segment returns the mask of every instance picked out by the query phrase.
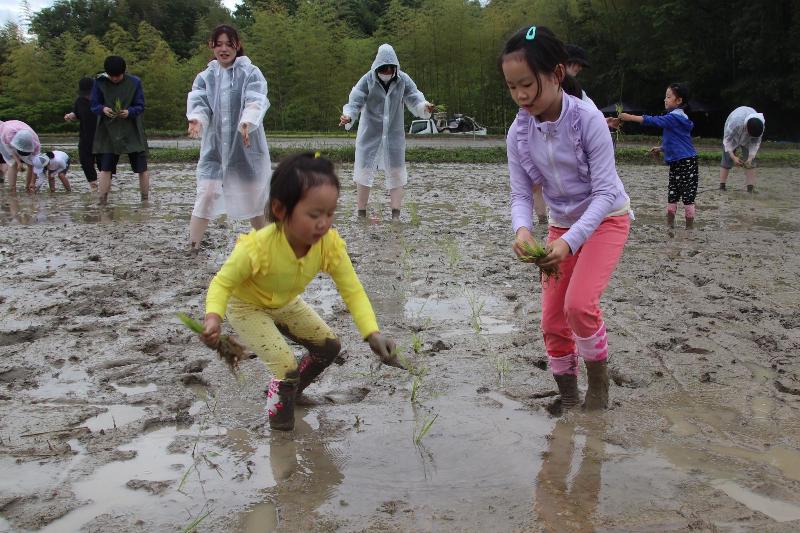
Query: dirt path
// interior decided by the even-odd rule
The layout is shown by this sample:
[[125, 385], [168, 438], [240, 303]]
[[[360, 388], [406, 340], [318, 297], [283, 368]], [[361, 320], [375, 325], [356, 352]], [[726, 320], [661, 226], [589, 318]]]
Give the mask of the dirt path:
[[727, 193], [716, 192], [715, 168], [702, 167], [697, 230], [667, 230], [662, 224], [666, 169], [626, 166], [620, 169], [637, 215], [623, 260], [603, 300], [612, 351], [612, 410], [599, 417], [576, 413], [558, 420], [547, 413], [555, 395], [538, 331], [539, 299], [530, 268], [511, 259], [506, 169], [501, 165], [414, 165], [402, 225], [388, 223], [388, 199], [376, 188], [369, 224], [355, 222], [353, 183], [345, 178], [338, 225], [385, 330], [396, 338], [425, 376], [415, 384], [406, 372], [376, 366], [328, 278], [315, 279], [305, 297], [342, 336], [346, 359], [309, 390], [321, 405], [301, 409], [295, 435], [270, 435], [263, 409], [267, 375], [258, 360], [245, 362], [240, 382], [173, 317], [179, 309], [199, 316], [206, 287], [245, 224], [214, 224], [199, 258], [186, 256], [183, 242], [194, 193], [192, 166], [170, 165], [154, 169], [152, 203], [139, 205], [133, 176], [124, 173], [106, 210], [97, 208], [89, 193], [0, 197], [0, 531], [176, 531], [203, 515], [199, 531], [760, 531], [787, 532], [800, 530], [800, 237], [800, 173], [794, 169], [762, 169], [759, 195], [746, 195], [737, 172]]

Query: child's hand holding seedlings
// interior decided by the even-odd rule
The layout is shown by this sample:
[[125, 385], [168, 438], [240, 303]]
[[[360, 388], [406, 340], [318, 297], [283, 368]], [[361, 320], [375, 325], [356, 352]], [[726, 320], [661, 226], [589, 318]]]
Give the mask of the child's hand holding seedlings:
[[398, 359], [395, 341], [390, 338], [382, 335], [378, 332], [374, 332], [367, 337], [367, 340], [371, 349], [379, 358], [383, 364], [400, 368], [404, 368]]
[[128, 118], [129, 116], [129, 112], [127, 109], [123, 109], [118, 112], [114, 115], [118, 118]]
[[105, 106], [102, 110], [104, 115], [110, 118], [114, 118], [117, 116], [113, 109], [109, 107]]
[[536, 245], [536, 241], [527, 227], [521, 227], [517, 232], [516, 238], [512, 247], [515, 254], [518, 258], [523, 259], [527, 258], [529, 255], [523, 243], [527, 243], [533, 249]]
[[560, 263], [568, 257], [571, 252], [569, 245], [561, 237], [551, 242], [546, 246], [547, 254], [544, 258], [540, 259], [537, 264], [540, 268], [544, 270], [557, 268]]
[[661, 147], [659, 146], [654, 146], [648, 151], [649, 155], [654, 156], [652, 157], [658, 158], [662, 153], [663, 152]]
[[206, 313], [204, 321], [204, 331], [199, 335], [204, 344], [213, 349], [217, 348], [220, 339], [221, 325], [222, 320], [220, 316], [215, 313]]
[[340, 117], [340, 121], [339, 126], [343, 126], [351, 122], [351, 117], [347, 115], [341, 115]]
[[436, 106], [432, 103], [426, 101], [425, 104], [425, 108], [428, 113], [432, 113], [434, 110]]

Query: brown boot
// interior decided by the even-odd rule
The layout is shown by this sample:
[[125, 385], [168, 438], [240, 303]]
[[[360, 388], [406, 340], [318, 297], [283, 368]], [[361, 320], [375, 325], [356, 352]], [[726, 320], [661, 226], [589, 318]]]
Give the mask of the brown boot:
[[688, 230], [690, 230], [694, 228], [694, 218], [686, 218], [685, 221], [685, 228]]
[[567, 374], [560, 375], [553, 375], [558, 387], [561, 399], [561, 405], [562, 411], [566, 411], [575, 407], [579, 404], [580, 400], [577, 382], [577, 375]]
[[270, 428], [274, 430], [281, 430], [288, 431], [294, 429], [294, 416], [295, 398], [297, 386], [297, 374], [295, 371], [291, 376], [287, 375], [287, 379], [282, 380], [272, 379], [266, 392], [267, 400], [267, 408]]
[[668, 212], [666, 216], [666, 220], [668, 228], [674, 228], [675, 226], [675, 213]]
[[587, 371], [588, 383], [588, 387], [584, 407], [588, 410], [598, 410], [607, 409], [608, 405], [608, 398], [609, 378], [607, 364], [607, 360], [601, 361], [585, 361]]

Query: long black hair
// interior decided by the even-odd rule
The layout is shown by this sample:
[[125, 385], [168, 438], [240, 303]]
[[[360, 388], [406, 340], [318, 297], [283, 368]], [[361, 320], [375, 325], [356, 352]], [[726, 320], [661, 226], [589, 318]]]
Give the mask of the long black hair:
[[267, 205], [267, 217], [272, 222], [279, 222], [272, 208], [273, 201], [277, 200], [285, 210], [285, 218], [289, 218], [296, 206], [300, 202], [307, 190], [317, 186], [328, 184], [333, 186], [340, 192], [340, 182], [336, 174], [333, 163], [328, 159], [310, 152], [305, 152], [287, 156], [279, 164], [271, 178], [269, 199]]
[[502, 73], [502, 65], [508, 55], [521, 53], [537, 81], [538, 86], [536, 98], [540, 96], [542, 87], [541, 78], [541, 73], [547, 74], [554, 73], [559, 65], [566, 65], [568, 55], [564, 45], [549, 28], [542, 26], [528, 26], [520, 29], [508, 39], [497, 61], [498, 70]]

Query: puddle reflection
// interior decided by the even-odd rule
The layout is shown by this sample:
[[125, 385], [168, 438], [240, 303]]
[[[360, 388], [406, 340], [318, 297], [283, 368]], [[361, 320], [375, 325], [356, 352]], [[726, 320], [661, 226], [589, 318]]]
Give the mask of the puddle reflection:
[[[550, 436], [547, 449], [543, 454], [543, 462], [537, 477], [534, 510], [545, 527], [545, 531], [593, 531], [592, 520], [597, 510], [601, 485], [601, 473], [605, 452], [605, 446], [602, 439], [605, 427], [603, 420], [591, 420], [592, 424], [582, 427], [586, 432], [585, 441], [579, 456], [575, 457], [576, 444], [578, 436], [576, 422], [561, 420], [557, 422]], [[577, 471], [572, 475], [574, 458], [578, 461]]]

